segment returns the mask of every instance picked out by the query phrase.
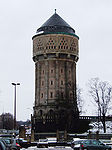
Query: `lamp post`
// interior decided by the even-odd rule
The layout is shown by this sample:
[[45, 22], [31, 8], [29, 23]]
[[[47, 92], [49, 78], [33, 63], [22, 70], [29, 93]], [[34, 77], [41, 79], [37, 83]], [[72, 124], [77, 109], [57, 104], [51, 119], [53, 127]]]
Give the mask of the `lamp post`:
[[19, 83], [12, 83], [12, 84], [14, 87], [14, 116], [13, 129], [17, 130], [16, 129], [16, 86], [21, 84]]

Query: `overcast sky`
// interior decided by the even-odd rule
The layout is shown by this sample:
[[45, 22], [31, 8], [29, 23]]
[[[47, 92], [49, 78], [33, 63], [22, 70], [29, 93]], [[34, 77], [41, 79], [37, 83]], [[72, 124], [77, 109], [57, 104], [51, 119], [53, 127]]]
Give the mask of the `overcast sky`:
[[[34, 63], [32, 59], [32, 36], [35, 35], [36, 31], [48, 18], [54, 14], [54, 9], [57, 9], [57, 13], [73, 28], [75, 29], [76, 33], [79, 37], [79, 60], [77, 64], [77, 82], [84, 92], [86, 91], [86, 85], [89, 79], [93, 77], [99, 77], [101, 80], [110, 82], [112, 85], [112, 0], [0, 0], [0, 113], [7, 112], [13, 113], [14, 87], [10, 84], [13, 82], [22, 84], [17, 87], [17, 120], [24, 120], [29, 119], [32, 112], [34, 100]], [[88, 103], [89, 98], [85, 99]], [[87, 108], [91, 107], [89, 104]]]

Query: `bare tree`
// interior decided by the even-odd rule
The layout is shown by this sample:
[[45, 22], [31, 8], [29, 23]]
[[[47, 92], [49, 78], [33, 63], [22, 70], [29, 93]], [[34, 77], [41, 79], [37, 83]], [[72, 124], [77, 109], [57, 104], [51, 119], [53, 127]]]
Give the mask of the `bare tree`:
[[102, 121], [104, 133], [106, 133], [106, 125], [105, 120], [107, 112], [109, 109], [110, 105], [109, 105], [111, 101], [112, 95], [112, 87], [108, 82], [104, 81], [102, 81], [98, 78], [92, 78], [89, 82], [89, 92], [92, 97], [94, 101], [97, 105], [98, 111], [98, 118], [100, 118], [101, 123]]
[[1, 117], [2, 119], [2, 128], [5, 129], [9, 130], [13, 129], [13, 115], [9, 113], [2, 113]]

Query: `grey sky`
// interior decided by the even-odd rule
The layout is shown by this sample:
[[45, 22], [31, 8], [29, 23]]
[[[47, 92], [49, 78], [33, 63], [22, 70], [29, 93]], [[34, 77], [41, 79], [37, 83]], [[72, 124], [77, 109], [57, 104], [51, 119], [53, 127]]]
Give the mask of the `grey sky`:
[[[35, 33], [37, 28], [39, 28], [54, 12], [55, 7], [58, 13], [69, 25], [75, 29], [76, 33], [80, 38], [79, 43], [80, 57], [77, 66], [77, 82], [82, 89], [85, 90], [86, 84], [90, 78], [94, 77], [98, 77], [111, 83], [112, 85], [112, 71], [111, 67], [112, 63], [112, 6], [112, 0], [9, 0], [0, 0], [0, 113], [5, 112], [9, 112], [13, 113], [13, 105], [14, 87], [10, 84], [13, 82], [20, 82], [21, 85], [17, 87], [17, 120], [24, 120], [29, 119], [31, 114], [34, 101], [34, 63], [32, 60], [32, 37]], [[85, 101], [89, 101], [89, 97], [88, 99]]]

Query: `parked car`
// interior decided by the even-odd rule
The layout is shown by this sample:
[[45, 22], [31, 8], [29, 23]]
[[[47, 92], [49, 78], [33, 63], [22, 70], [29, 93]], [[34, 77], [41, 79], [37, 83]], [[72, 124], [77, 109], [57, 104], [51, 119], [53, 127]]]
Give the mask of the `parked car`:
[[23, 138], [19, 138], [17, 139], [19, 146], [20, 144], [21, 148], [27, 148], [32, 144], [26, 140], [23, 139]]
[[78, 138], [74, 139], [71, 143], [71, 147], [75, 150], [79, 150], [80, 148], [80, 144], [85, 140], [87, 139], [83, 139]]
[[3, 141], [0, 140], [0, 150], [7, 150], [7, 148], [5, 144], [4, 145]]
[[6, 138], [1, 138], [1, 140], [5, 145], [7, 148], [7, 149], [14, 150], [20, 150], [21, 147], [18, 143], [17, 139], [12, 138], [8, 138], [4, 137]]
[[88, 139], [90, 140], [85, 140], [81, 142], [80, 146], [80, 150], [111, 150], [111, 147], [107, 145], [106, 145], [102, 142], [100, 140]]
[[4, 138], [2, 137], [6, 138], [11, 137], [9, 138], [14, 138], [14, 135], [12, 134], [0, 134], [0, 138]]
[[112, 140], [101, 140], [104, 144], [109, 145], [111, 148], [112, 150]]
[[20, 150], [21, 148], [20, 143], [19, 145], [18, 139], [13, 139], [12, 142], [11, 146], [11, 150]]
[[37, 148], [48, 148], [48, 139], [39, 139], [39, 142], [37, 142]]

